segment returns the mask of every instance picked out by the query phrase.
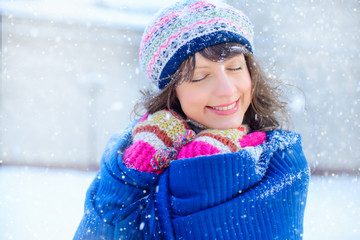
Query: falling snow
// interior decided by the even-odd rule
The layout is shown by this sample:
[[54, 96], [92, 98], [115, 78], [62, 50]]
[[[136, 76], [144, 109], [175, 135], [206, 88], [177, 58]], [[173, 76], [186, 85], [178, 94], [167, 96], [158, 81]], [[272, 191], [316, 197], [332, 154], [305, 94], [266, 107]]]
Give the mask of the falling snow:
[[[72, 239], [83, 214], [83, 207], [86, 190], [97, 172], [81, 172], [69, 170], [55, 170], [39, 168], [19, 167], [2, 167], [0, 171], [0, 191], [2, 195], [0, 202], [0, 239], [50, 239], [55, 240]], [[304, 240], [311, 240], [326, 239], [330, 240], [345, 239], [359, 239], [360, 235], [359, 227], [360, 203], [360, 180], [355, 176], [333, 174], [331, 177], [312, 176], [310, 183], [307, 205], [305, 214], [304, 233]], [[292, 176], [288, 181], [294, 181], [299, 176]], [[140, 230], [146, 226], [144, 222], [139, 225]], [[8, 183], [12, 183], [10, 188]]]
[[[2, 75], [0, 92], [0, 164], [92, 169], [98, 168], [105, 144], [113, 133], [123, 130], [133, 117], [130, 113], [134, 104], [141, 95], [138, 91], [152, 87], [138, 68], [138, 47], [143, 29], [155, 10], [161, 7], [165, 1], [124, 1], [56, 0], [12, 1], [0, 0], [2, 41], [1, 46]], [[360, 55], [360, 2], [356, 0], [342, 1], [291, 1], [279, 0], [267, 1], [227, 0], [231, 4], [247, 13], [255, 26], [254, 53], [264, 71], [269, 77], [282, 80], [289, 85], [284, 89], [289, 101], [288, 107], [292, 117], [291, 129], [301, 133], [304, 151], [313, 173], [306, 210], [304, 239], [360, 239], [360, 185], [358, 179], [360, 175], [360, 153], [358, 149], [360, 141], [360, 80], [359, 75]], [[83, 213], [83, 205], [86, 189], [97, 173], [26, 167], [1, 167], [0, 172], [0, 239], [71, 239]], [[142, 222], [139, 229], [146, 227]], [[296, 176], [292, 176], [291, 181], [296, 180]]]

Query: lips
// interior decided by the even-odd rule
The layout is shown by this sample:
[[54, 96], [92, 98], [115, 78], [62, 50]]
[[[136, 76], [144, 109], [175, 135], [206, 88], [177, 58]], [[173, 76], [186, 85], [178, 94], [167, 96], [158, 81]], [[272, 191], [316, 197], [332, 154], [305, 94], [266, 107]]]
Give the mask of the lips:
[[216, 110], [224, 111], [225, 110], [229, 110], [235, 107], [236, 106], [236, 102], [235, 102], [231, 104], [226, 106], [214, 107], [210, 107]]
[[218, 115], [229, 115], [233, 114], [238, 111], [239, 105], [239, 100], [238, 100], [231, 103], [222, 105], [214, 106], [207, 106], [207, 110], [208, 109], [212, 112]]

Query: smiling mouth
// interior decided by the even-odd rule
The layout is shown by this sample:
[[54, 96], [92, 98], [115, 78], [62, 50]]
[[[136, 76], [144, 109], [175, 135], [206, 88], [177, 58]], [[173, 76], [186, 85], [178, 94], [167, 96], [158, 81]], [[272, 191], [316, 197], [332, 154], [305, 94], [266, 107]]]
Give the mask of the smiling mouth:
[[216, 110], [223, 111], [232, 109], [236, 106], [236, 102], [235, 102], [230, 105], [223, 107], [210, 107]]
[[228, 105], [214, 106], [208, 106], [211, 108], [215, 110], [222, 111], [230, 110], [236, 107], [236, 105], [238, 101], [238, 100]]

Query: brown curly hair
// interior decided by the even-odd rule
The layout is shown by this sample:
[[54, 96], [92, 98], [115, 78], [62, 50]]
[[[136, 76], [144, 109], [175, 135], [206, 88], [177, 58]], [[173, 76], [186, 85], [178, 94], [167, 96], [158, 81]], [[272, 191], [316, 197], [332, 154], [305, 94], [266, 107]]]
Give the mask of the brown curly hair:
[[[199, 51], [202, 56], [214, 62], [224, 61], [233, 57], [239, 54], [244, 54], [247, 66], [249, 70], [252, 82], [251, 103], [244, 116], [243, 124], [248, 124], [253, 131], [267, 131], [282, 128], [289, 123], [289, 116], [286, 107], [287, 104], [280, 88], [283, 84], [279, 81], [266, 76], [255, 59], [252, 53], [246, 48], [240, 44], [236, 43], [223, 43], [211, 46]], [[134, 106], [134, 113], [141, 116], [140, 109], [144, 109], [151, 114], [163, 109], [170, 109], [176, 112], [185, 119], [187, 118], [181, 108], [180, 103], [176, 96], [175, 91], [176, 87], [184, 81], [191, 81], [195, 67], [195, 56], [192, 55], [182, 63], [178, 69], [170, 78], [170, 82], [164, 89], [159, 92], [155, 92], [147, 90], [142, 91], [144, 98]]]

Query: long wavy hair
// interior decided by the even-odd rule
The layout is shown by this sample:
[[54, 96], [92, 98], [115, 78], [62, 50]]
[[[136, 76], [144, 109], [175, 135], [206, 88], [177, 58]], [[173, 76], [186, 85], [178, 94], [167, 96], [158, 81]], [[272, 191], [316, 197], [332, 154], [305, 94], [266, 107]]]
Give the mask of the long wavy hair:
[[[202, 56], [214, 62], [224, 61], [233, 57], [239, 54], [244, 54], [247, 66], [250, 73], [252, 83], [251, 98], [251, 103], [244, 116], [243, 123], [238, 124], [246, 124], [254, 131], [267, 131], [285, 127], [289, 122], [289, 116], [286, 107], [287, 103], [285, 98], [282, 93], [281, 88], [283, 84], [279, 81], [267, 76], [262, 70], [251, 52], [246, 48], [240, 44], [236, 43], [223, 43], [211, 46], [199, 51]], [[151, 114], [163, 109], [171, 109], [185, 119], [187, 119], [176, 96], [175, 88], [184, 81], [191, 81], [192, 79], [195, 67], [195, 56], [192, 55], [182, 63], [178, 69], [170, 78], [169, 84], [162, 91], [151, 91], [149, 90], [141, 91], [144, 96], [135, 106], [134, 113], [140, 116], [144, 114], [142, 109]]]

